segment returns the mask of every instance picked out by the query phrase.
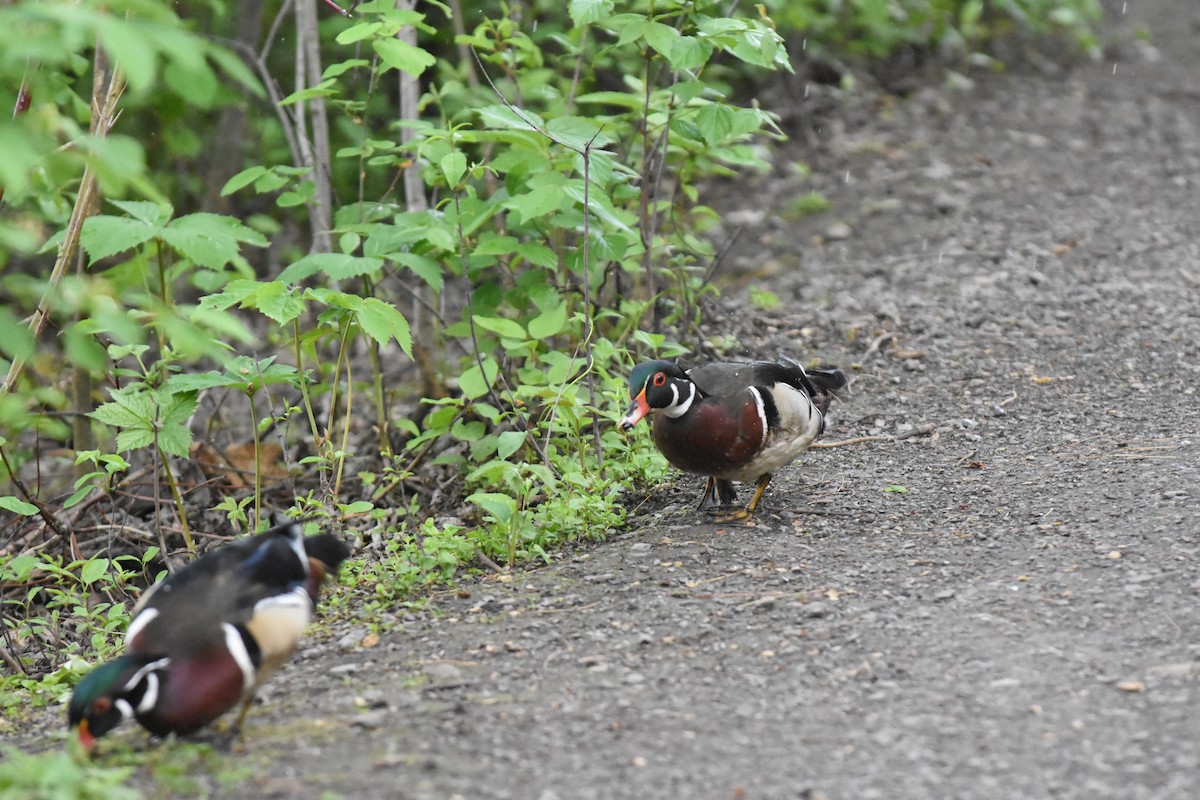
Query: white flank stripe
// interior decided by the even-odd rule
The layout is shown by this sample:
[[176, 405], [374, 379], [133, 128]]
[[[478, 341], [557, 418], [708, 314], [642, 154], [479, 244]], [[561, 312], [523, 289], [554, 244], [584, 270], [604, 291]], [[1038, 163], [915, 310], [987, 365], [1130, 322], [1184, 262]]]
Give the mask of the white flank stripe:
[[226, 647], [243, 674], [244, 689], [248, 691], [254, 686], [256, 671], [252, 660], [239, 631], [231, 623], [221, 623], [225, 636]]
[[159, 614], [159, 610], [152, 608], [147, 608], [137, 615], [133, 620], [127, 630], [125, 641], [125, 646], [128, 648], [133, 639]]
[[299, 560], [304, 570], [306, 576], [309, 575], [310, 567], [308, 559], [303, 543], [303, 528], [297, 524], [293, 524], [288, 527], [287, 535], [292, 549]]
[[765, 446], [768, 436], [768, 421], [766, 416], [764, 403], [761, 393], [757, 387], [751, 386], [749, 390], [754, 399], [758, 416], [761, 423], [762, 433], [762, 437], [760, 447]]

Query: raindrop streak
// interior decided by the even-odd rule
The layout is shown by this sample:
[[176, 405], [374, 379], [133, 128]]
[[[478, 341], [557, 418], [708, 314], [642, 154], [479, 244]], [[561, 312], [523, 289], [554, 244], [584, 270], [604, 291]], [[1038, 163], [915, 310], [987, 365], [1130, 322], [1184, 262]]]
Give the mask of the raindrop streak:
[[802, 51], [806, 51], [807, 47], [807, 38], [805, 37], [802, 41]]
[[943, 260], [944, 255], [944, 251], [939, 251], [938, 259], [938, 263], [941, 264]]
[[847, 185], [850, 181], [850, 172], [848, 169], [845, 174], [844, 181]]
[[1121, 13], [1123, 15], [1125, 15], [1127, 7], [1127, 2], [1123, 2]]
[[1114, 62], [1112, 70], [1112, 74], [1115, 75], [1117, 71], [1117, 64], [1115, 63]]
[[804, 89], [804, 97], [806, 100], [809, 96], [810, 92], [810, 84], [806, 83]]

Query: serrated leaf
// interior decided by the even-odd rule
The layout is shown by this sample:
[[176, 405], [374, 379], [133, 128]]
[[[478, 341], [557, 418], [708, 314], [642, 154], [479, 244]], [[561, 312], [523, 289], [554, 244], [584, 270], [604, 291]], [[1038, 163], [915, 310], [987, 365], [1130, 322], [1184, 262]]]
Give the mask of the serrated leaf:
[[596, 120], [590, 118], [577, 116], [565, 116], [552, 119], [546, 123], [546, 132], [562, 144], [573, 149], [583, 151], [589, 144], [594, 148], [598, 148], [611, 143], [612, 137], [604, 133], [602, 124]]
[[432, 245], [448, 252], [453, 252], [457, 250], [457, 241], [448, 229], [431, 226], [425, 230], [425, 239]]
[[515, 251], [521, 256], [534, 265], [549, 269], [555, 269], [558, 265], [558, 254], [548, 246], [536, 242], [522, 243]]
[[221, 269], [238, 257], [243, 242], [264, 248], [268, 243], [264, 236], [231, 217], [201, 212], [181, 217], [171, 222], [161, 232], [161, 238], [174, 249], [197, 265], [204, 266], [214, 269]]
[[477, 112], [485, 127], [501, 129], [538, 130], [544, 128], [544, 122], [539, 116], [530, 111], [524, 110], [519, 114], [509, 107], [502, 105], [493, 105], [480, 108]]
[[125, 217], [103, 215], [91, 217], [85, 220], [80, 237], [80, 242], [93, 261], [109, 257], [123, 251], [133, 249], [153, 239], [162, 229], [142, 221]]
[[646, 42], [652, 49], [665, 57], [669, 58], [676, 43], [680, 37], [680, 33], [674, 28], [660, 22], [650, 22], [646, 27], [643, 35]]
[[181, 374], [173, 376], [166, 381], [164, 388], [170, 392], [197, 392], [205, 389], [239, 387], [243, 382], [233, 375], [215, 371], [210, 371], [203, 373]]
[[696, 123], [705, 141], [710, 147], [718, 145], [728, 139], [733, 129], [733, 109], [719, 103], [709, 103], [700, 108], [696, 117]]
[[526, 433], [519, 431], [507, 431], [499, 434], [496, 455], [499, 459], [506, 459], [522, 447], [526, 438]]
[[604, 20], [612, 14], [614, 7], [613, 0], [571, 0], [568, 6], [568, 11], [575, 26], [580, 27]]
[[406, 267], [419, 277], [437, 293], [442, 291], [444, 283], [442, 268], [437, 261], [420, 255], [408, 252], [390, 253], [388, 258]]
[[523, 340], [528, 338], [525, 328], [515, 321], [506, 318], [494, 317], [487, 317], [477, 315], [472, 318], [478, 327], [495, 332], [501, 336], [512, 339]]
[[282, 281], [272, 281], [260, 284], [255, 296], [255, 306], [259, 311], [277, 324], [282, 325], [292, 322], [304, 311], [304, 305], [303, 300]]
[[146, 397], [123, 397], [120, 401], [115, 400], [101, 405], [87, 415], [107, 425], [124, 428], [137, 427], [148, 427], [152, 420], [154, 411], [152, 401]]
[[163, 428], [158, 432], [158, 444], [164, 453], [181, 458], [188, 457], [193, 437], [190, 429], [182, 425], [175, 425]]
[[377, 298], [366, 298], [357, 312], [356, 319], [361, 329], [369, 336], [381, 345], [385, 345], [393, 337], [407, 355], [412, 356], [412, 341], [410, 327], [405, 317], [393, 306]]
[[480, 236], [479, 241], [472, 255], [508, 255], [516, 252], [520, 243], [517, 237], [486, 232]]
[[710, 59], [714, 49], [711, 43], [692, 36], [683, 36], [675, 41], [667, 58], [672, 68], [682, 72], [695, 72], [705, 65]]
[[0, 496], [0, 508], [24, 516], [34, 516], [38, 514], [38, 507], [14, 496]]
[[116, 447], [119, 453], [145, 448], [154, 442], [153, 432], [145, 428], [123, 428], [116, 437]]
[[565, 198], [561, 186], [543, 186], [532, 188], [530, 191], [510, 198], [503, 203], [504, 207], [508, 208], [517, 212], [521, 224], [558, 210], [564, 206]]
[[560, 303], [535, 317], [528, 322], [528, 332], [531, 339], [544, 339], [560, 333], [566, 325], [567, 317], [567, 307], [565, 301]]
[[160, 410], [159, 419], [162, 426], [180, 425], [186, 423], [198, 406], [198, 400], [196, 392], [176, 389], [172, 391], [163, 390], [159, 392]]
[[429, 67], [436, 63], [435, 57], [426, 51], [396, 38], [375, 39], [371, 45], [383, 62], [389, 66], [405, 72], [414, 77], [418, 77]]
[[112, 200], [111, 203], [122, 210], [130, 217], [154, 227], [161, 227], [169, 221], [174, 212], [173, 207], [169, 204], [146, 201]]
[[323, 273], [333, 281], [376, 273], [384, 266], [381, 258], [357, 256], [340, 253], [313, 253], [303, 257], [290, 265], [281, 272], [277, 280], [287, 284], [298, 282], [318, 273]]

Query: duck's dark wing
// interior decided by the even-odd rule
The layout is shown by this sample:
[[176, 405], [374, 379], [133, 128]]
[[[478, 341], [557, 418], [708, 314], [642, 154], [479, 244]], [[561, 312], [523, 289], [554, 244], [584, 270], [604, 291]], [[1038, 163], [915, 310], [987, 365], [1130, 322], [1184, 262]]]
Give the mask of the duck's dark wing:
[[243, 625], [250, 619], [258, 603], [269, 598], [286, 594], [307, 583], [310, 571], [300, 526], [294, 525], [273, 529], [251, 538], [235, 542], [203, 556], [154, 587], [139, 604], [127, 638], [129, 652], [159, 653], [178, 658], [219, 646], [226, 634], [223, 624]]

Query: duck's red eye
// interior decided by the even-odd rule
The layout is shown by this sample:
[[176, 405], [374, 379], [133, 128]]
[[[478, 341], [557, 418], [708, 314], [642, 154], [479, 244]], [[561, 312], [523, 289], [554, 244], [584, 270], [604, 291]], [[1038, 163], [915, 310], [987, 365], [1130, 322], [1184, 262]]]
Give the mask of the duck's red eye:
[[665, 373], [660, 372], [653, 375], [653, 384], [657, 387], [661, 387], [665, 385], [667, 379]]
[[92, 712], [98, 714], [104, 714], [108, 712], [111, 707], [112, 703], [111, 699], [106, 696], [103, 696], [94, 700], [91, 708]]

